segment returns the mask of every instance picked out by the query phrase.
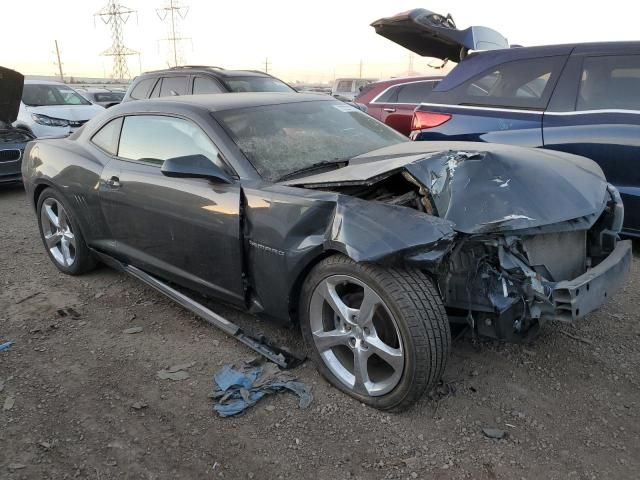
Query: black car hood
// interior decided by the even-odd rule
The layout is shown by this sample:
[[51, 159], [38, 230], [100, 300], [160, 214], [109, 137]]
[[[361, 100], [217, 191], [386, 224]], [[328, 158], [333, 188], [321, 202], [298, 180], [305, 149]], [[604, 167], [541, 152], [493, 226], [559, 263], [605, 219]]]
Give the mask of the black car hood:
[[415, 9], [392, 16], [380, 19], [371, 24], [378, 34], [422, 56], [458, 61], [470, 50], [489, 50], [509, 48], [508, 40], [498, 32], [487, 27], [473, 26], [463, 30], [458, 30], [450, 16], [445, 17], [425, 9]]
[[17, 119], [22, 95], [24, 80], [23, 75], [18, 72], [0, 66], [0, 121], [10, 125]]
[[607, 196], [607, 183], [601, 170], [594, 162], [583, 157], [547, 150], [490, 144], [463, 142], [405, 142], [356, 157], [345, 168], [282, 182], [286, 185], [317, 189], [376, 184], [404, 170], [428, 189], [439, 217], [452, 223], [456, 231], [470, 234], [475, 233], [548, 228], [558, 230], [587, 228], [595, 222], [605, 207]]

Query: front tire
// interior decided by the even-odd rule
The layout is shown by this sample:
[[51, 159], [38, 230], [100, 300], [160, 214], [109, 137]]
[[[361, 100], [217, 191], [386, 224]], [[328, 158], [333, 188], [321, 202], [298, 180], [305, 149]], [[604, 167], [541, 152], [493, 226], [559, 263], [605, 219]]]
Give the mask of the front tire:
[[444, 371], [450, 348], [450, 331], [448, 319], [439, 294], [428, 277], [419, 270], [386, 268], [371, 264], [358, 263], [342, 255], [334, 255], [323, 260], [311, 271], [303, 286], [300, 303], [301, 331], [319, 371], [334, 386], [362, 402], [379, 409], [399, 411], [408, 408], [439, 381]]
[[52, 188], [46, 188], [38, 198], [37, 209], [38, 225], [43, 244], [52, 262], [63, 273], [71, 275], [79, 275], [94, 269], [97, 263], [86, 244], [77, 222], [61, 194]]

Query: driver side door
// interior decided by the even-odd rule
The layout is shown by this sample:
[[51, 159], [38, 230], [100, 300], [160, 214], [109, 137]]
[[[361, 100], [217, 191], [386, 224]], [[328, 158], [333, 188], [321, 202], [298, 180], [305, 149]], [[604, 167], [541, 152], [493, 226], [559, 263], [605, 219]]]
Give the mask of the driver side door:
[[203, 155], [223, 168], [228, 169], [219, 156], [215, 144], [199, 126], [190, 120], [173, 116], [154, 114], [124, 116], [117, 154], [104, 169], [100, 189], [101, 202], [104, 215], [113, 235], [117, 256], [124, 261], [165, 279], [195, 290], [239, 304], [243, 303], [242, 265], [239, 212], [240, 206], [240, 184], [236, 181], [230, 184], [217, 183], [201, 178], [176, 178], [163, 175], [161, 169], [163, 162], [170, 158], [198, 154]]

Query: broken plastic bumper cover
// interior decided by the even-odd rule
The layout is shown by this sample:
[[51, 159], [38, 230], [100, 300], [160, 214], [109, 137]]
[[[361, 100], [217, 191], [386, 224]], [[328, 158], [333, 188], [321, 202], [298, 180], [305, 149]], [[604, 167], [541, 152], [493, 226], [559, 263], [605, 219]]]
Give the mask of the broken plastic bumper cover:
[[555, 308], [555, 320], [571, 322], [586, 315], [600, 306], [607, 298], [624, 284], [629, 273], [632, 259], [632, 243], [629, 239], [624, 241], [618, 241], [614, 250], [608, 257], [592, 269], [572, 280], [558, 282], [553, 289], [552, 297]]

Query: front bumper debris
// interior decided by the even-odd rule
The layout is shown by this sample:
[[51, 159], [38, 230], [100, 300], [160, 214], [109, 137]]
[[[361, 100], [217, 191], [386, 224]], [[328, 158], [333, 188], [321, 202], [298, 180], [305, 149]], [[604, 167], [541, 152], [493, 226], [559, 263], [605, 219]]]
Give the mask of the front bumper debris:
[[632, 259], [632, 243], [629, 239], [625, 241], [618, 241], [614, 250], [608, 257], [596, 266], [573, 280], [561, 281], [555, 284], [552, 293], [552, 299], [555, 310], [555, 316], [551, 319], [567, 322], [572, 322], [588, 314], [604, 303], [606, 299], [610, 296], [624, 284], [629, 273]]

